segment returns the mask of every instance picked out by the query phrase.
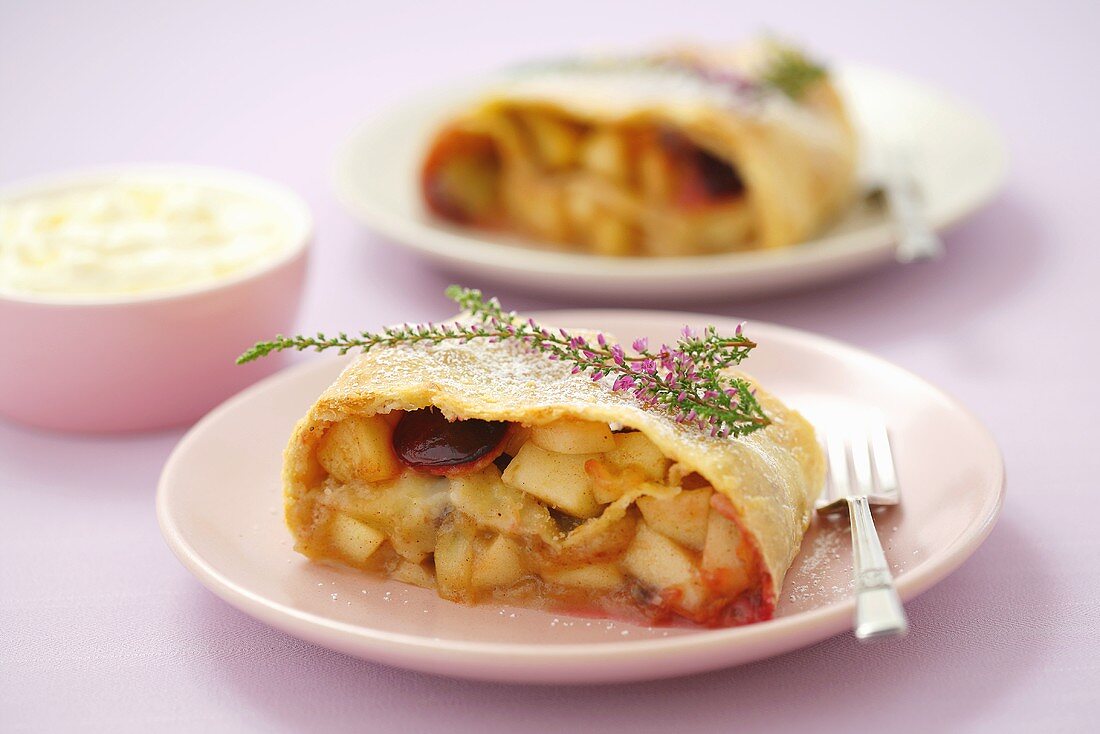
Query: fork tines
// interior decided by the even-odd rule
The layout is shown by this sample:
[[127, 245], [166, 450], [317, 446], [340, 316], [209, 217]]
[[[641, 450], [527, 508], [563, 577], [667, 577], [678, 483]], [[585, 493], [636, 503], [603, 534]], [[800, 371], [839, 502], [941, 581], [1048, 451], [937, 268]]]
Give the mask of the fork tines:
[[831, 505], [848, 496], [867, 496], [872, 504], [896, 504], [899, 500], [899, 487], [888, 433], [884, 421], [852, 421], [830, 426], [824, 431], [829, 470], [826, 505]]

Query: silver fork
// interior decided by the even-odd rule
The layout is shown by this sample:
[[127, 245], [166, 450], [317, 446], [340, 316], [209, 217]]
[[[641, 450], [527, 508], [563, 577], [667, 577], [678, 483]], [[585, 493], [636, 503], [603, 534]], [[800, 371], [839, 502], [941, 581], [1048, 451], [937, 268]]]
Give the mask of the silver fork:
[[872, 505], [897, 505], [900, 501], [899, 488], [888, 433], [882, 421], [873, 421], [831, 426], [825, 431], [829, 473], [825, 496], [817, 502], [817, 511], [831, 515], [847, 509], [850, 519], [853, 550], [853, 570], [856, 604], [854, 635], [861, 640], [906, 634], [908, 622], [893, 581], [870, 510]]
[[943, 242], [930, 224], [925, 213], [923, 191], [913, 171], [913, 154], [909, 146], [898, 146], [888, 152], [884, 185], [887, 203], [894, 220], [898, 238], [896, 258], [902, 264], [941, 258], [944, 252]]
[[916, 166], [915, 145], [909, 140], [913, 135], [897, 130], [893, 139], [884, 139], [865, 146], [861, 153], [862, 168], [861, 176], [865, 186], [871, 192], [870, 198], [878, 207], [884, 204], [892, 222], [897, 240], [895, 257], [901, 264], [937, 259], [944, 254], [943, 242], [930, 223], [926, 215], [923, 190], [914, 170]]

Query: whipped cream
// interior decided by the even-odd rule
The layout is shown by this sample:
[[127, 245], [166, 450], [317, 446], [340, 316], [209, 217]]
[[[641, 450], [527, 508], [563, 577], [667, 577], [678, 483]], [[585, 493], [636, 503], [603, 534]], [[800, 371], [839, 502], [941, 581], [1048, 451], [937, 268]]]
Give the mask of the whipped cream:
[[0, 200], [0, 291], [28, 294], [97, 297], [140, 296], [185, 289], [228, 278], [286, 254], [295, 244], [293, 219], [275, 203], [260, 196], [182, 178], [134, 175], [120, 176], [58, 190]]

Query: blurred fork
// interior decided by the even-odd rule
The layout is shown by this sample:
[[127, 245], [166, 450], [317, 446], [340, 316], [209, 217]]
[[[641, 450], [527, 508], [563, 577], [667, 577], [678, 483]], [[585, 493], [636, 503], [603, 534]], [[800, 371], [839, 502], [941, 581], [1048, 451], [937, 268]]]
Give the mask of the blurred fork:
[[853, 572], [856, 598], [855, 635], [860, 640], [906, 634], [908, 625], [904, 609], [897, 594], [870, 510], [871, 505], [895, 505], [900, 502], [899, 489], [887, 429], [880, 420], [829, 426], [825, 433], [829, 471], [825, 497], [817, 501], [817, 510], [824, 514], [833, 514], [847, 509], [850, 517], [853, 552]]
[[892, 222], [897, 240], [895, 258], [903, 264], [936, 259], [944, 255], [944, 244], [926, 216], [924, 192], [916, 172], [918, 165], [914, 132], [902, 126], [887, 137], [880, 135], [865, 135], [860, 155], [861, 166], [860, 178], [867, 192], [867, 201], [876, 208], [885, 207]]
[[895, 255], [898, 262], [907, 263], [938, 259], [944, 254], [943, 242], [929, 223], [925, 211], [923, 191], [914, 173], [914, 155], [910, 147], [900, 145], [889, 149], [886, 153], [886, 168], [883, 181], [887, 203], [897, 229], [898, 243]]

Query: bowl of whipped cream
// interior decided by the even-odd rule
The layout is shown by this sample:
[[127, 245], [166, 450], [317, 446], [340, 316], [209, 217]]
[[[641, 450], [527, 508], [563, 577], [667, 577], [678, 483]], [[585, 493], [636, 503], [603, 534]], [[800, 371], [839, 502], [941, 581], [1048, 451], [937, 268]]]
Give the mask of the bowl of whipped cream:
[[174, 165], [80, 172], [26, 182], [0, 189], [0, 416], [51, 429], [104, 432], [145, 430], [189, 424], [230, 395], [277, 368], [278, 364], [235, 365], [235, 358], [260, 336], [290, 332], [298, 312], [313, 229], [312, 218], [305, 201], [284, 186], [244, 173], [212, 168]]

